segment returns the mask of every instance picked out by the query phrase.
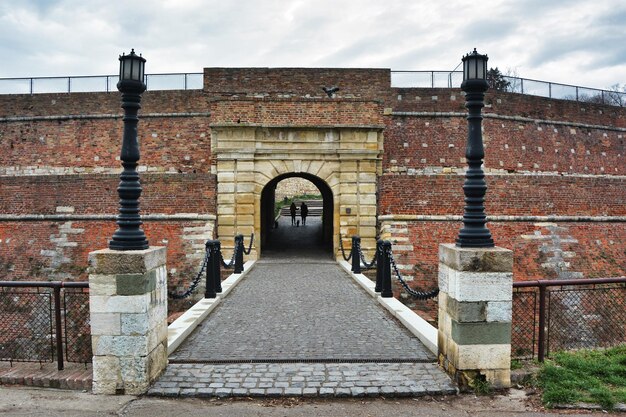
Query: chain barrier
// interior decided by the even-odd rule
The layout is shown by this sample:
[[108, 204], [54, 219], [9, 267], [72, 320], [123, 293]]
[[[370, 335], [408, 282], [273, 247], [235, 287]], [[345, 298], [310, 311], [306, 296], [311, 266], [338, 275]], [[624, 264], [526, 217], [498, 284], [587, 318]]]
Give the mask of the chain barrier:
[[245, 246], [243, 250], [243, 251], [245, 255], [250, 255], [252, 247], [254, 240], [254, 233], [252, 233], [248, 249], [246, 251]]
[[421, 300], [425, 300], [433, 298], [437, 296], [439, 292], [438, 288], [428, 292], [416, 291], [410, 288], [406, 282], [403, 279], [400, 274], [394, 259], [391, 249], [389, 249], [388, 254], [390, 261], [391, 265], [395, 272], [397, 279], [400, 283], [406, 292], [415, 298]]
[[376, 263], [377, 257], [375, 253], [373, 260], [370, 263], [366, 262], [365, 257], [361, 249], [360, 243], [359, 242], [357, 248], [360, 258], [360, 259], [363, 265], [363, 269], [371, 269], [376, 267]]
[[222, 265], [225, 269], [230, 269], [234, 267], [235, 263], [236, 256], [238, 252], [238, 245], [235, 245], [234, 247], [232, 256], [230, 262], [228, 263], [225, 262], [220, 248], [219, 254]]
[[345, 250], [343, 244], [342, 237], [340, 234], [340, 240], [339, 240], [341, 252], [343, 257], [346, 262], [350, 262], [350, 260], [352, 256], [352, 252], [351, 251], [350, 256], [346, 257]]
[[194, 292], [198, 285], [205, 271], [209, 261], [210, 257], [210, 251], [206, 250], [205, 256], [200, 270], [197, 275], [193, 280], [189, 287], [184, 293], [180, 294], [173, 292], [168, 292], [169, 297], [176, 299], [183, 299], [188, 297]]

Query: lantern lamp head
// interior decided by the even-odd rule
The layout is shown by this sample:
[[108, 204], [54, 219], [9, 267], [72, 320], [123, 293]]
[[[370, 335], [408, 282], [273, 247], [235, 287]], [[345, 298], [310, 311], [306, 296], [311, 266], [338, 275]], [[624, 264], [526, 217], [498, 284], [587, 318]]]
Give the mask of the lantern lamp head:
[[136, 55], [133, 48], [128, 56], [123, 54], [119, 57], [120, 64], [119, 79], [117, 86], [119, 91], [123, 92], [130, 91], [140, 93], [146, 90], [146, 85], [144, 81], [145, 59], [140, 55]]
[[463, 64], [463, 81], [461, 88], [463, 89], [470, 84], [478, 86], [483, 84], [488, 87], [487, 78], [487, 66], [488, 56], [478, 53], [474, 47], [474, 51], [466, 55], [462, 58]]

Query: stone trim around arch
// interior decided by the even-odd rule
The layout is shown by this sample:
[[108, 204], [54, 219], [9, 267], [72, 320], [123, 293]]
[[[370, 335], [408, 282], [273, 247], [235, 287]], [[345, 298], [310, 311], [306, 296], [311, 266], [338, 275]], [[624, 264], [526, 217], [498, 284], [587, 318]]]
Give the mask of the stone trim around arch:
[[[346, 237], [358, 234], [362, 237], [362, 246], [365, 251], [373, 253], [375, 247], [377, 204], [377, 179], [381, 172], [383, 135], [381, 127], [296, 127], [236, 126], [230, 125], [212, 125], [212, 148], [215, 159], [215, 171], [217, 175], [217, 237], [221, 240], [225, 255], [231, 253], [234, 235], [240, 233], [247, 237], [252, 233], [259, 237], [261, 232], [261, 194], [265, 186], [277, 177], [292, 174], [304, 174], [316, 177], [327, 184], [333, 194], [333, 252], [337, 257], [339, 248], [339, 235]], [[257, 259], [261, 249], [261, 239], [255, 239], [251, 259]]]

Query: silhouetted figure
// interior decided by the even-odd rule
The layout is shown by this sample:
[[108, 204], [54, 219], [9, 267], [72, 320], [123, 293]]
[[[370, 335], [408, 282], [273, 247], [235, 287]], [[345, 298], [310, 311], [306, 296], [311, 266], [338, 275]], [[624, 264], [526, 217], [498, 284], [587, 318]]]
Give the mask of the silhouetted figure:
[[306, 218], [308, 214], [308, 208], [307, 206], [303, 201], [300, 208], [301, 212], [301, 215], [303, 227], [304, 226], [306, 225]]
[[292, 226], [296, 224], [296, 212], [297, 208], [294, 202], [292, 202], [290, 206], [291, 222]]

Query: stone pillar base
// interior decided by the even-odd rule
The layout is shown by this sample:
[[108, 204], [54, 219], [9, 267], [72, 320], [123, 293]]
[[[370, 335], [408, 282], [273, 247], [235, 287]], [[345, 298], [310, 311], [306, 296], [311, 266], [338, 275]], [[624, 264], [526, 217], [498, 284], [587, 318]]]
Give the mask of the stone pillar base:
[[89, 257], [90, 312], [93, 356], [93, 383], [92, 390], [94, 394], [130, 394], [135, 395], [145, 393], [153, 381], [160, 375], [167, 365], [167, 292], [166, 249], [162, 247], [152, 247], [146, 250], [134, 251], [118, 251], [107, 249], [91, 252]]
[[512, 289], [512, 270], [513, 262], [512, 251], [502, 248], [459, 248], [452, 244], [441, 244], [439, 250], [439, 314], [438, 337], [439, 363], [455, 380], [461, 388], [473, 387], [476, 380], [487, 381], [494, 388], [510, 388]]

